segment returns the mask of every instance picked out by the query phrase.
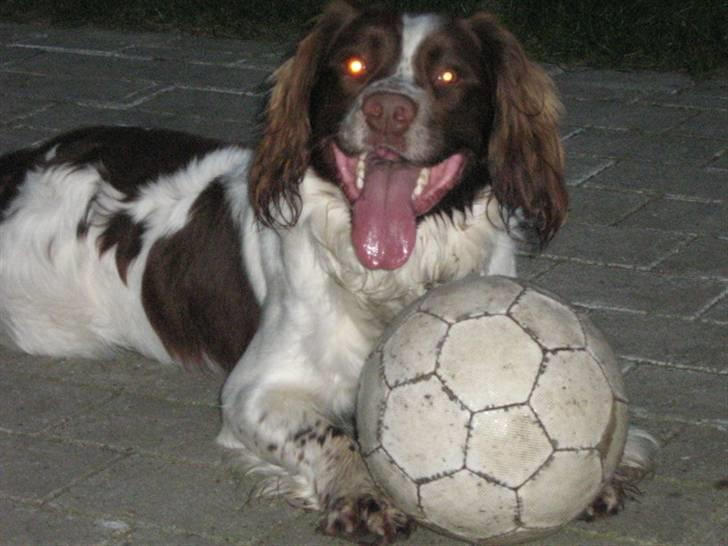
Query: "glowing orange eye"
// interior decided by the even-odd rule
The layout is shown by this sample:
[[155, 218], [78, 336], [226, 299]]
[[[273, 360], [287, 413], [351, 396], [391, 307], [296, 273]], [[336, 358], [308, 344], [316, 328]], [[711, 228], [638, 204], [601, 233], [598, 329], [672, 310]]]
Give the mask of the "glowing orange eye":
[[361, 57], [354, 56], [347, 60], [345, 65], [346, 71], [349, 75], [357, 77], [364, 75], [367, 71], [367, 67], [364, 61]]
[[447, 69], [438, 73], [436, 78], [438, 83], [445, 85], [456, 83], [458, 80], [458, 74], [453, 70]]

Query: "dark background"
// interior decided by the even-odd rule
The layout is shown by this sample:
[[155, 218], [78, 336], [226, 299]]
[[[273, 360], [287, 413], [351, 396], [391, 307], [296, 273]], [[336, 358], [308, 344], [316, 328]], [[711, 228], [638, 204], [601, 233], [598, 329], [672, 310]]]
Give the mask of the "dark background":
[[[517, 0], [506, 1], [390, 0], [383, 3], [402, 9], [446, 11], [463, 15], [478, 9], [487, 9], [497, 13], [525, 44], [531, 54], [543, 61], [618, 68], [644, 68], [686, 71], [699, 76], [728, 73], [728, 0], [641, 0], [624, 2], [604, 0]], [[0, 19], [58, 26], [92, 25], [107, 28], [145, 30], [172, 30], [214, 36], [279, 40], [297, 38], [325, 4], [324, 0], [145, 0], [0, 0]]]

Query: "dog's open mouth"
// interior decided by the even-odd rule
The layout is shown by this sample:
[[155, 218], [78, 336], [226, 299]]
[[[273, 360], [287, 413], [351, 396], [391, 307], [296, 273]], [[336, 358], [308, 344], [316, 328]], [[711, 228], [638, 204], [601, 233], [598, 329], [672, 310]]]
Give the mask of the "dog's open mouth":
[[416, 240], [417, 218], [432, 209], [459, 180], [466, 158], [457, 152], [432, 167], [410, 163], [394, 151], [384, 148], [354, 156], [347, 155], [334, 143], [332, 147], [343, 190], [352, 205], [352, 241], [358, 257], [362, 264], [369, 269], [396, 269], [406, 263], [414, 248]]

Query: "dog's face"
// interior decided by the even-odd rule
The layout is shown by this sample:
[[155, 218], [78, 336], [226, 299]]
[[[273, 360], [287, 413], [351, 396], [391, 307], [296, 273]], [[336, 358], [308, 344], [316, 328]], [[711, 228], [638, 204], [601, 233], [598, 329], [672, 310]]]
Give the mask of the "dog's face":
[[[486, 169], [474, 174], [477, 158], [484, 157], [494, 109], [486, 98], [492, 95], [492, 81], [478, 51], [480, 47], [474, 36], [458, 25], [434, 15], [406, 16], [401, 17], [371, 12], [359, 17], [334, 41], [322, 63], [311, 97], [311, 121], [314, 146], [312, 161], [317, 170], [327, 178], [339, 182], [352, 207], [352, 242], [361, 262], [369, 268], [396, 269], [408, 259], [416, 240], [417, 219], [435, 209], [456, 185], [469, 191], [458, 204], [465, 206], [489, 181]], [[465, 172], [478, 179], [477, 183], [463, 184]]]
[[402, 15], [379, 9], [359, 11], [344, 3], [335, 3], [325, 12], [314, 31], [301, 42], [296, 56], [280, 69], [268, 109], [268, 124], [251, 174], [253, 202], [264, 221], [281, 197], [295, 208], [296, 187], [306, 167], [313, 166], [319, 175], [340, 187], [352, 210], [352, 243], [361, 263], [370, 268], [396, 269], [407, 261], [415, 245], [418, 221], [422, 216], [467, 209], [485, 188], [490, 187], [507, 215], [518, 212], [531, 222], [542, 241], [550, 237], [561, 222], [566, 203], [562, 180], [562, 154], [556, 127], [558, 104], [550, 81], [542, 70], [528, 61], [518, 43], [487, 14], [479, 14], [464, 20], [435, 15]]
[[392, 17], [372, 13], [359, 17], [332, 45], [323, 62], [311, 99], [313, 137], [316, 142], [335, 136], [336, 147], [348, 156], [380, 150], [392, 152], [393, 158], [424, 165], [433, 165], [462, 150], [484, 150], [492, 120], [492, 104], [486, 99], [492, 95], [493, 83], [486, 65], [482, 63], [476, 38], [457, 24], [434, 15]]

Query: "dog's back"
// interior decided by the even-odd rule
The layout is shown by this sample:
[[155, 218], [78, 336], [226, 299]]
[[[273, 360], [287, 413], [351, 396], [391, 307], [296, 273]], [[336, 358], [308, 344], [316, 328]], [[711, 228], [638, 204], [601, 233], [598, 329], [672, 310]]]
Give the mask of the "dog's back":
[[163, 361], [175, 360], [187, 364], [213, 364], [230, 368], [240, 357], [257, 324], [258, 307], [243, 273], [239, 227], [230, 210], [227, 187], [232, 176], [239, 185], [249, 156], [239, 147], [176, 132], [135, 128], [94, 127], [66, 133], [38, 147], [8, 154], [0, 159], [0, 324], [8, 341], [26, 351], [40, 354], [96, 356], [118, 346], [131, 348]]

